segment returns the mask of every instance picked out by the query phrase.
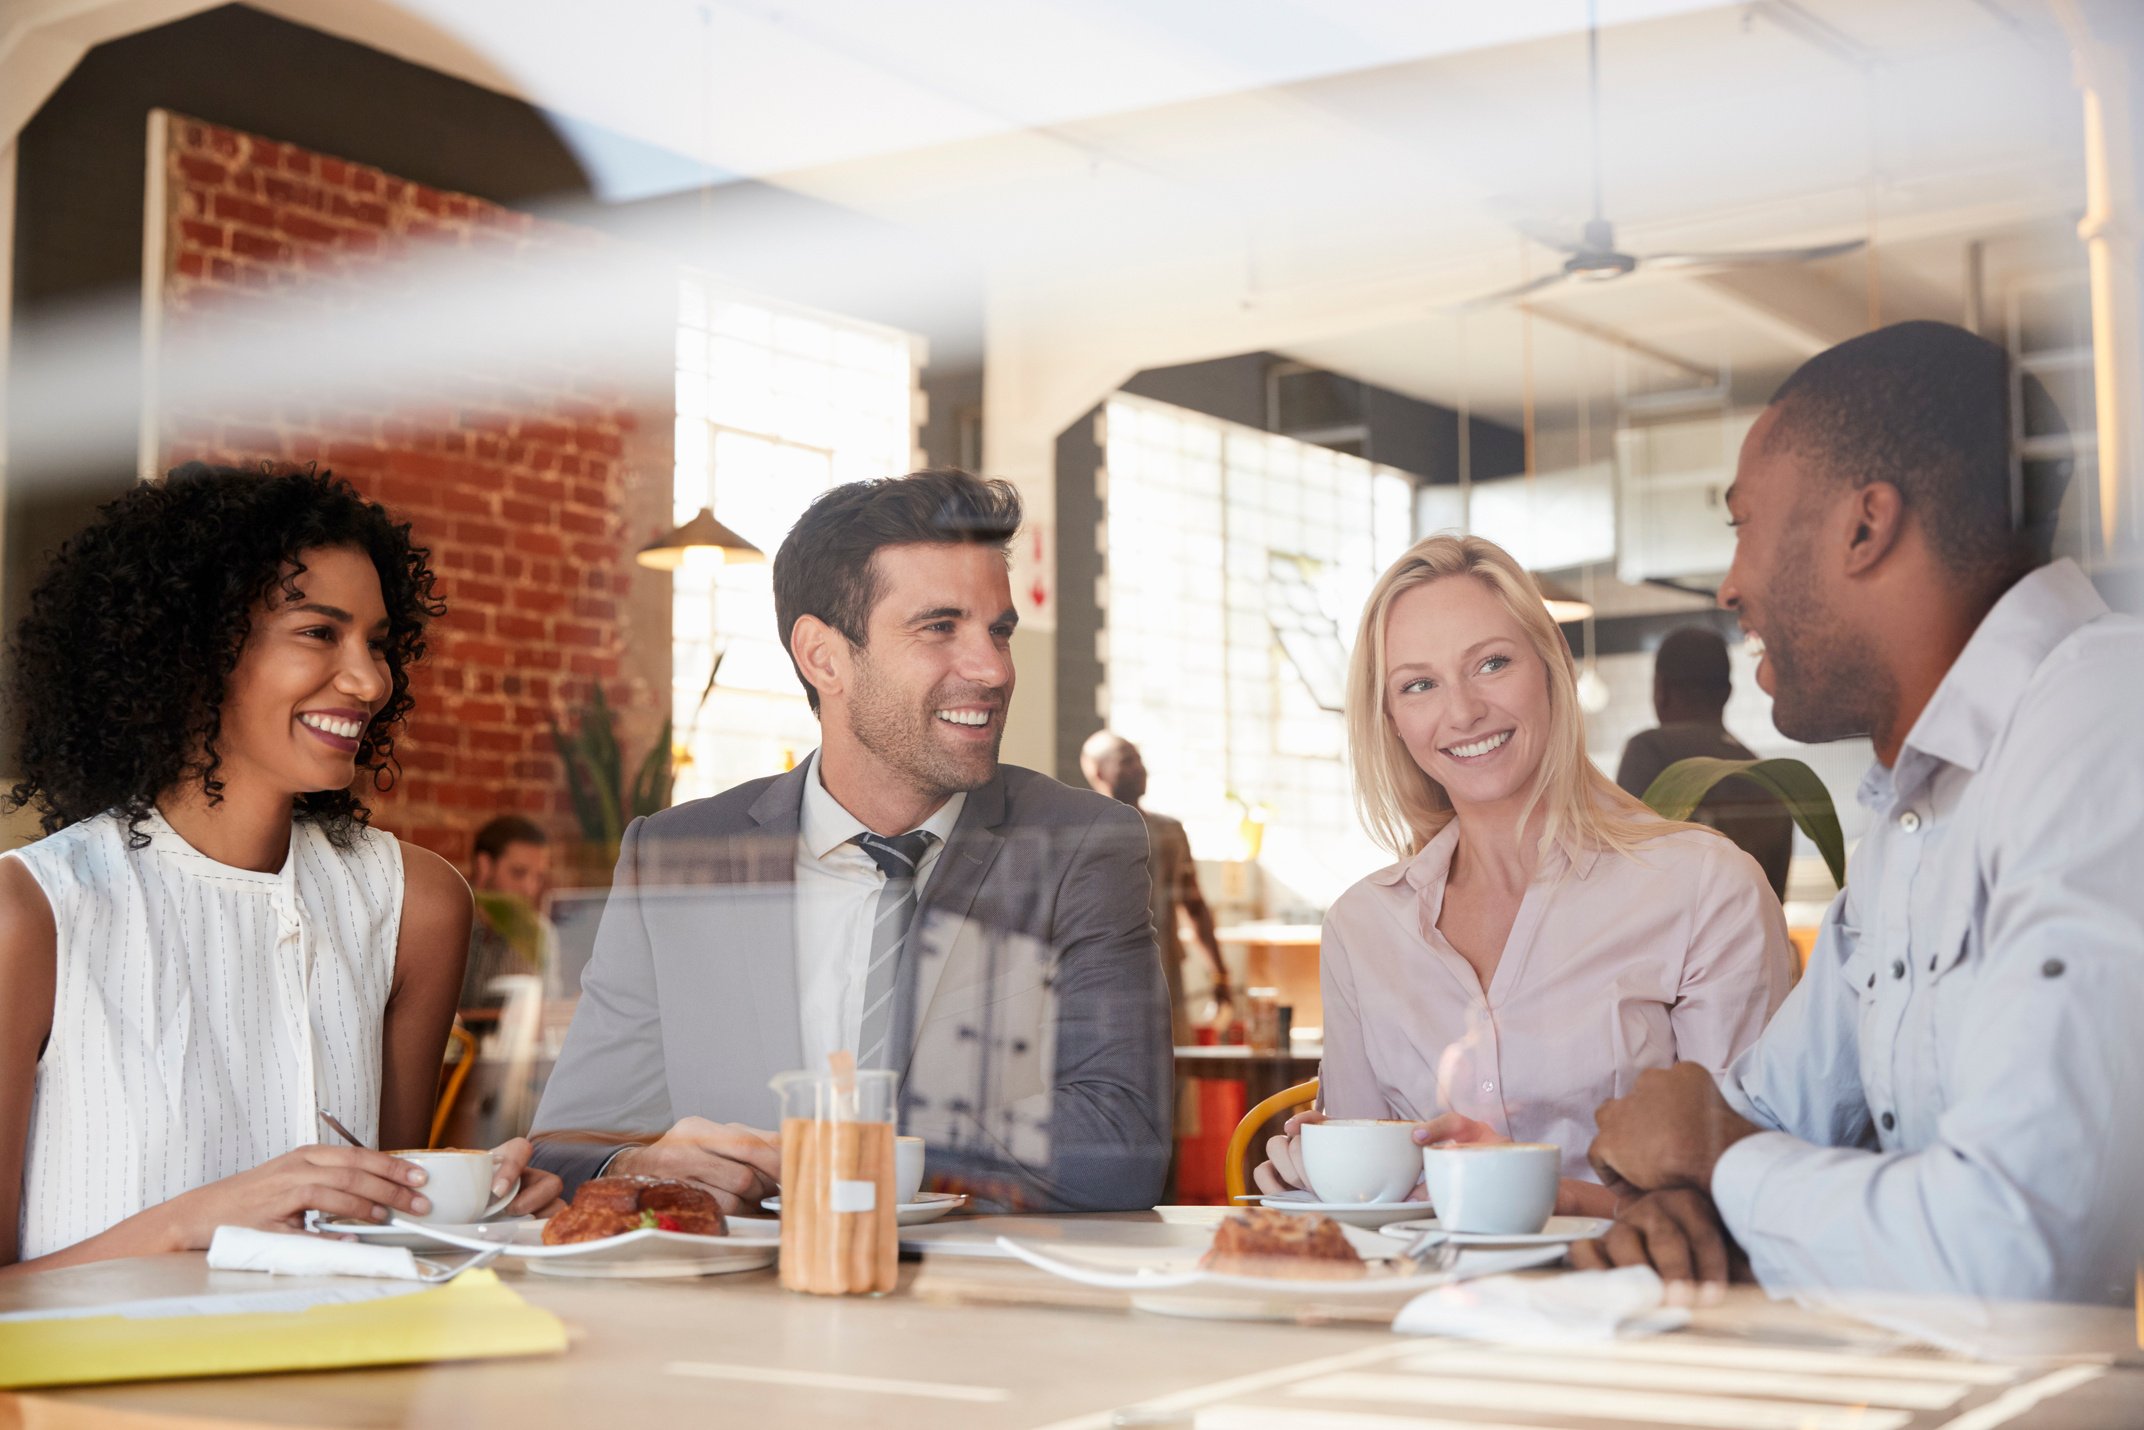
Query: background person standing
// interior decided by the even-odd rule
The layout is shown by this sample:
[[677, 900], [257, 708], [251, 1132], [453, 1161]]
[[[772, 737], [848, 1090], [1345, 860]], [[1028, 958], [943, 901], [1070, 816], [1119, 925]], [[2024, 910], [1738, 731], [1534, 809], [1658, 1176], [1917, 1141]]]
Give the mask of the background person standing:
[[[1692, 626], [1670, 632], [1656, 652], [1653, 695], [1658, 727], [1634, 734], [1624, 749], [1615, 779], [1622, 789], [1640, 799], [1666, 767], [1689, 757], [1753, 760], [1757, 756], [1724, 728], [1724, 711], [1732, 690], [1726, 641], [1711, 628]], [[1758, 862], [1775, 894], [1783, 899], [1792, 855], [1793, 819], [1779, 799], [1751, 781], [1732, 778], [1714, 787], [1688, 818], [1718, 829]]]
[[1136, 745], [1106, 729], [1088, 738], [1081, 750], [1081, 771], [1094, 789], [1136, 809], [1147, 827], [1152, 885], [1151, 906], [1158, 947], [1170, 995], [1173, 1042], [1182, 1047], [1196, 1040], [1184, 990], [1183, 963], [1185, 955], [1177, 919], [1178, 910], [1190, 917], [1197, 942], [1211, 965], [1215, 1001], [1223, 1005], [1231, 1001], [1231, 988], [1215, 932], [1215, 921], [1198, 883], [1195, 864], [1182, 822], [1141, 807], [1149, 778]]

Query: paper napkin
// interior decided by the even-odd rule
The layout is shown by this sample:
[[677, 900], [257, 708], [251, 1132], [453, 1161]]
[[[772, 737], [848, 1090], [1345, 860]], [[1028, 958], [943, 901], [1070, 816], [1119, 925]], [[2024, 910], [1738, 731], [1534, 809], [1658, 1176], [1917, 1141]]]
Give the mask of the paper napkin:
[[1574, 1272], [1552, 1277], [1504, 1275], [1449, 1285], [1417, 1296], [1400, 1311], [1392, 1324], [1396, 1332], [1532, 1345], [1581, 1344], [1648, 1335], [1685, 1326], [1690, 1319], [1688, 1310], [1664, 1306], [1664, 1284], [1650, 1267], [1636, 1266], [1607, 1271]]
[[420, 1280], [420, 1271], [409, 1249], [333, 1240], [309, 1234], [276, 1233], [235, 1226], [223, 1226], [216, 1229], [206, 1260], [210, 1269], [258, 1271], [284, 1275], [351, 1276], [409, 1280]]

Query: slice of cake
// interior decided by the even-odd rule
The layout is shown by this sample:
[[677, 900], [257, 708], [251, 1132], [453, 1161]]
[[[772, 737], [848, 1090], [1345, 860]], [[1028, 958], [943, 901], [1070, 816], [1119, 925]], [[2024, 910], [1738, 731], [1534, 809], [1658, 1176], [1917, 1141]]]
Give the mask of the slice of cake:
[[1212, 1246], [1198, 1263], [1202, 1269], [1222, 1274], [1300, 1279], [1343, 1279], [1364, 1275], [1366, 1266], [1338, 1223], [1323, 1215], [1258, 1208], [1237, 1211], [1218, 1225]]

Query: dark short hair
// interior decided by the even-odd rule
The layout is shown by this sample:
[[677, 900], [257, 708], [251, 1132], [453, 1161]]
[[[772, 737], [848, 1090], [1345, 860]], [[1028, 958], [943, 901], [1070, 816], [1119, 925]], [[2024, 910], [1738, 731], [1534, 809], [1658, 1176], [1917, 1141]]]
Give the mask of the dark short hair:
[[[32, 592], [12, 639], [8, 696], [21, 730], [18, 780], [5, 798], [9, 810], [34, 805], [47, 834], [111, 810], [125, 817], [133, 846], [148, 844], [142, 827], [162, 793], [190, 781], [214, 804], [224, 796], [220, 739], [229, 683], [258, 608], [274, 593], [294, 599], [305, 580], [304, 552], [343, 547], [365, 554], [378, 574], [390, 627], [384, 647], [391, 692], [362, 734], [355, 758], [359, 779], [386, 790], [396, 775], [395, 741], [413, 704], [408, 672], [424, 656], [426, 625], [444, 614], [426, 549], [414, 543], [409, 526], [326, 470], [269, 466], [238, 468], [191, 462], [158, 481], [133, 485], [62, 546]], [[369, 813], [354, 788], [297, 795], [292, 817], [316, 822], [338, 847], [346, 847]]]
[[1717, 631], [1708, 627], [1691, 626], [1675, 629], [1664, 638], [1655, 654], [1655, 682], [1664, 689], [1717, 698], [1723, 701], [1731, 694], [1729, 658], [1725, 641]]
[[[2071, 470], [2067, 460], [2021, 462], [2015, 445], [2010, 357], [2002, 347], [1952, 324], [1918, 320], [1887, 326], [1837, 345], [1804, 363], [1775, 393], [1771, 404], [1779, 410], [1767, 446], [1797, 451], [1824, 474], [1860, 487], [1879, 480], [1897, 488], [1946, 568], [1972, 583], [2003, 586], [2050, 559], [2055, 524]], [[2033, 430], [2061, 432], [2061, 419], [2044, 387], [2030, 373], [2020, 375], [2022, 402]]]
[[525, 843], [541, 846], [549, 845], [549, 836], [541, 827], [527, 817], [506, 812], [491, 819], [476, 833], [473, 853], [498, 859], [512, 843]]
[[[975, 544], [993, 546], [1006, 556], [1023, 517], [1016, 489], [1003, 480], [985, 480], [958, 469], [934, 467], [900, 477], [858, 481], [830, 489], [814, 500], [786, 535], [774, 560], [773, 583], [779, 637], [786, 653], [797, 621], [809, 614], [841, 633], [854, 648], [866, 646], [869, 616], [881, 593], [874, 557], [882, 547], [913, 544]], [[819, 695], [790, 657], [813, 710], [819, 709]]]

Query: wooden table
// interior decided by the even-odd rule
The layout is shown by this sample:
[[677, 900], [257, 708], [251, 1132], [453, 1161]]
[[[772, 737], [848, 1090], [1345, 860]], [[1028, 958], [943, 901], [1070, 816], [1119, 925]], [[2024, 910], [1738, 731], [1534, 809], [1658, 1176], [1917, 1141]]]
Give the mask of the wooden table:
[[[1400, 1430], [1409, 1415], [1545, 1426], [1634, 1426], [1661, 1417], [1618, 1395], [1721, 1396], [1672, 1383], [1710, 1355], [1724, 1357], [1744, 1420], [1684, 1419], [1681, 1423], [1924, 1429], [2008, 1396], [2022, 1413], [1970, 1424], [2093, 1428], [2144, 1424], [2144, 1370], [2131, 1366], [1963, 1368], [1844, 1318], [1819, 1315], [1738, 1287], [1723, 1305], [1700, 1311], [1691, 1332], [1594, 1352], [1495, 1350], [1355, 1325], [1306, 1326], [1173, 1319], [1124, 1309], [1058, 1281], [1015, 1265], [936, 1258], [903, 1264], [902, 1291], [881, 1300], [818, 1298], [782, 1292], [772, 1271], [683, 1281], [561, 1281], [506, 1271], [508, 1283], [567, 1322], [573, 1342], [563, 1357], [0, 1394], [0, 1427], [68, 1430], [95, 1425], [157, 1430], [270, 1425], [501, 1427], [823, 1426], [1103, 1430], [1115, 1410], [1135, 1404], [1200, 1416], [1201, 1426], [1278, 1430], [1320, 1406], [1392, 1417], [1363, 1423]], [[199, 1254], [116, 1262], [0, 1281], [0, 1311], [262, 1287], [258, 1275], [209, 1272]], [[1857, 1356], [1832, 1368], [1895, 1385], [1979, 1376], [1951, 1405], [1910, 1412], [1854, 1412], [1834, 1394], [1829, 1405], [1770, 1398], [1752, 1361], [1813, 1355]], [[2080, 1313], [2107, 1346], [2135, 1345], [2126, 1314]], [[1804, 1363], [1771, 1385], [1775, 1394], [1813, 1397], [1825, 1382]], [[1538, 1407], [1575, 1387], [1587, 1410], [1545, 1414]], [[1637, 1390], [1602, 1389], [1587, 1376], [1639, 1376]], [[1679, 1352], [1683, 1367], [1629, 1356]], [[1459, 1409], [1463, 1391], [1484, 1404]]]

